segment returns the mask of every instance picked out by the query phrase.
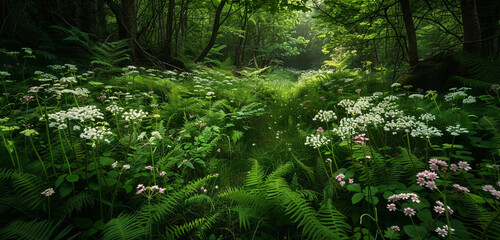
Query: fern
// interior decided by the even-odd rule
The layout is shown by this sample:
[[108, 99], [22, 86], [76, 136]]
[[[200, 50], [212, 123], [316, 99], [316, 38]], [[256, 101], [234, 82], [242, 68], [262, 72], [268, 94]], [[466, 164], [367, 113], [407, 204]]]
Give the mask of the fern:
[[0, 180], [5, 184], [11, 185], [8, 183], [10, 179], [11, 184], [16, 191], [16, 196], [15, 194], [16, 202], [24, 205], [30, 209], [35, 209], [43, 203], [44, 199], [40, 194], [43, 190], [43, 185], [44, 181], [40, 177], [33, 174], [20, 172], [19, 171], [2, 169], [0, 172]]
[[333, 205], [330, 199], [326, 199], [322, 204], [320, 209], [318, 213], [318, 218], [321, 223], [326, 226], [331, 230], [335, 232], [335, 239], [351, 239], [348, 237], [351, 230], [350, 225], [346, 221], [346, 217], [336, 209]]
[[54, 224], [51, 222], [46, 220], [42, 221], [25, 221], [18, 220], [10, 222], [10, 224], [0, 230], [0, 239], [12, 239], [35, 240], [57, 240], [62, 239], [69, 240], [73, 239], [79, 235], [68, 236], [73, 227], [70, 225], [62, 229], [58, 229], [61, 222]]
[[200, 239], [205, 239], [206, 237], [204, 233], [205, 230], [211, 229], [216, 220], [216, 218], [220, 215], [218, 214], [214, 214], [214, 215], [208, 218], [198, 218], [182, 225], [173, 226], [172, 228], [167, 228], [167, 238], [170, 239], [177, 239], [189, 233], [195, 229], [199, 229], [198, 233], [196, 233], [196, 237]]
[[495, 83], [499, 83], [498, 77], [500, 74], [500, 60], [492, 60], [486, 59], [469, 54], [461, 56], [462, 62], [468, 67], [468, 71], [471, 76], [471, 78], [456, 76], [455, 77], [467, 85], [475, 87], [488, 87]]
[[122, 240], [131, 239], [139, 239], [146, 234], [144, 226], [140, 224], [138, 220], [133, 215], [120, 214], [120, 215], [112, 219], [105, 225], [102, 238], [104, 240], [113, 240], [124, 239]]
[[61, 218], [65, 218], [70, 216], [74, 212], [80, 212], [86, 207], [91, 207], [94, 205], [95, 199], [87, 192], [82, 192], [77, 195], [73, 196], [68, 199], [62, 204], [60, 206], [58, 212]]
[[[200, 187], [204, 185], [210, 179], [214, 178], [216, 176], [210, 175], [209, 176], [196, 180], [177, 191], [169, 194], [165, 196], [161, 196], [160, 203], [151, 205], [151, 216], [152, 220], [156, 223], [160, 223], [164, 221], [167, 217], [174, 213], [175, 211], [182, 202], [182, 200], [188, 197], [192, 194], [198, 191]], [[149, 221], [149, 206], [145, 205], [140, 211], [140, 218], [143, 223]]]
[[298, 224], [298, 227], [302, 229], [303, 235], [311, 239], [334, 239], [335, 233], [321, 223], [316, 217], [316, 211], [297, 193], [291, 190], [286, 182], [283, 178], [276, 178], [267, 184], [269, 190], [267, 191], [268, 195], [271, 199], [276, 199], [280, 202], [285, 214], [294, 222]]
[[258, 187], [261, 185], [264, 178], [265, 174], [263, 170], [258, 163], [258, 161], [254, 159], [248, 159], [254, 163], [245, 181], [245, 187], [250, 188]]

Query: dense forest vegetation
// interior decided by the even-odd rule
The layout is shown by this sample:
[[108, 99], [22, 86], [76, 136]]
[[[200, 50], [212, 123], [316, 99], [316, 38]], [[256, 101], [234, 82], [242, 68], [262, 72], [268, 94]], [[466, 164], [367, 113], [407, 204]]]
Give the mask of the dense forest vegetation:
[[0, 160], [0, 239], [435, 239], [500, 239], [500, 150], [500, 2], [496, 0], [67, 0], [2, 0], [0, 4]]

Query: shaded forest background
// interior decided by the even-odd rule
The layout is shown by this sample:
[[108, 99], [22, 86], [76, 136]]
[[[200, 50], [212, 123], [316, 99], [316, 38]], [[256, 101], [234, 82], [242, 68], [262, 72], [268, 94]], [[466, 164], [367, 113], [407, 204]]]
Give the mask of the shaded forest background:
[[[82, 0], [75, 1], [60, 0], [2, 0], [1, 7], [0, 45], [5, 51], [29, 47], [41, 58], [36, 62], [42, 66], [57, 63], [75, 63], [87, 65], [89, 69], [129, 65], [154, 66], [170, 69], [180, 68], [185, 70], [190, 63], [200, 63], [236, 69], [251, 67], [262, 68], [279, 65], [301, 69], [318, 68], [323, 65], [339, 68], [357, 68], [381, 72], [389, 79], [409, 82], [424, 87], [436, 81], [447, 82], [455, 81], [454, 75], [468, 77], [467, 70], [474, 67], [463, 66], [464, 51], [468, 65], [485, 65], [484, 60], [497, 63], [500, 56], [500, 2], [495, 0], [427, 1], [391, 0], [327, 0], [323, 1], [289, 0], [219, 0], [215, 1], [195, 0]], [[5, 58], [1, 61], [4, 69], [9, 67], [9, 60]]]

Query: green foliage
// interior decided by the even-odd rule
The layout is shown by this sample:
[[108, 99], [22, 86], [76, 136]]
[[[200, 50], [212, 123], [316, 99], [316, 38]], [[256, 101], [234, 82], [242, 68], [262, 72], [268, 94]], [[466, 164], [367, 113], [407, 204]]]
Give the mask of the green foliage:
[[469, 54], [461, 54], [460, 59], [464, 64], [467, 68], [467, 70], [471, 77], [466, 77], [454, 76], [461, 81], [466, 85], [473, 87], [489, 87], [494, 84], [499, 84], [498, 75], [500, 74], [499, 63], [500, 65], [500, 60], [493, 60], [487, 59]]
[[61, 226], [62, 222], [54, 223], [46, 220], [42, 221], [27, 221], [17, 220], [10, 223], [10, 224], [0, 229], [0, 238], [5, 239], [39, 240], [54, 240], [65, 239], [69, 240], [74, 239], [79, 236], [77, 234], [71, 235], [71, 231], [73, 227], [70, 225], [65, 227]]
[[137, 218], [131, 215], [121, 214], [115, 218], [111, 219], [104, 227], [102, 239], [110, 240], [114, 240], [123, 239], [121, 240], [130, 239], [139, 239], [147, 233], [144, 230], [144, 228], [137, 219]]

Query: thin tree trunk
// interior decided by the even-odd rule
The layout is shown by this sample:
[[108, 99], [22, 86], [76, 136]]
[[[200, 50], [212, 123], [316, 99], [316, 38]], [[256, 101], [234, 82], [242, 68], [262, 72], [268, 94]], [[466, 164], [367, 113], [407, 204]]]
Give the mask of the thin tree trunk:
[[212, 47], [214, 46], [216, 39], [220, 26], [220, 17], [227, 0], [222, 0], [218, 6], [215, 16], [210, 39], [208, 43], [202, 51], [194, 60], [195, 62], [199, 62], [205, 58], [209, 52]]
[[463, 51], [468, 52], [479, 57], [481, 53], [481, 31], [478, 17], [477, 13], [476, 2], [475, 0], [461, 0], [460, 5], [463, 25], [464, 37]]
[[166, 35], [165, 48], [165, 53], [167, 61], [169, 61], [173, 56], [172, 46], [173, 34], [174, 15], [175, 7], [175, 0], [169, 0], [168, 5], [167, 19], [166, 26]]
[[500, 18], [500, 3], [496, 0], [482, 0], [477, 2], [477, 12], [481, 30], [481, 56], [487, 58], [494, 56], [495, 52], [495, 38], [498, 33], [497, 29]]
[[403, 18], [405, 25], [408, 41], [408, 49], [409, 63], [410, 67], [413, 67], [418, 64], [419, 60], [418, 55], [418, 51], [416, 34], [414, 24], [412, 18], [412, 14], [410, 5], [409, 0], [400, 0], [400, 3], [403, 15]]
[[245, 43], [244, 45], [245, 42], [248, 18], [248, 12], [247, 1], [245, 1], [244, 4], [244, 9], [243, 24], [241, 28], [242, 32], [241, 38], [240, 36], [239, 38], [239, 42], [237, 46], [234, 64], [235, 64], [236, 67], [240, 67], [241, 66], [244, 59], [242, 59], [243, 51], [244, 53]]

